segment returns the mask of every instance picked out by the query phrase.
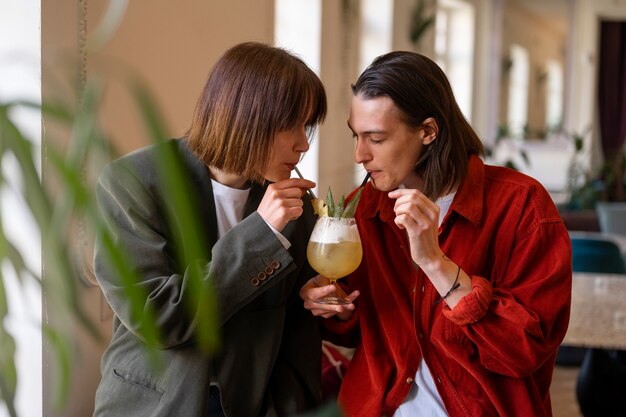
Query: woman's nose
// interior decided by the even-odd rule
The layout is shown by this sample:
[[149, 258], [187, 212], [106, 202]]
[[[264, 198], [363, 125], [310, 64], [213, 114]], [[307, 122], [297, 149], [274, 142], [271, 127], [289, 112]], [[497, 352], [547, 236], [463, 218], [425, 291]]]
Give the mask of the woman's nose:
[[296, 151], [301, 152], [305, 152], [309, 150], [310, 146], [307, 135], [306, 128], [302, 128], [298, 133], [297, 141], [296, 142], [295, 147]]

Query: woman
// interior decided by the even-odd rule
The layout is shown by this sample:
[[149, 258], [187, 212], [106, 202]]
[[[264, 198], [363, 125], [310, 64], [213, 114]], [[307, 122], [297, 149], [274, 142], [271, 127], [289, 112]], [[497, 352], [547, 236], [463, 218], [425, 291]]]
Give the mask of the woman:
[[[320, 80], [301, 60], [285, 50], [258, 43], [243, 43], [228, 50], [214, 66], [198, 101], [191, 126], [184, 138], [167, 143], [188, 176], [189, 203], [200, 215], [197, 230], [211, 248], [211, 261], [196, 259], [181, 262], [179, 255], [189, 236], [177, 241], [178, 224], [187, 220], [182, 213], [170, 213], [171, 196], [159, 179], [172, 174], [162, 170], [158, 145], [134, 152], [106, 166], [98, 182], [97, 193], [100, 207], [115, 238], [115, 245], [130, 255], [140, 280], [130, 288], [142, 292], [143, 311], [151, 312], [162, 336], [158, 339], [160, 367], [153, 367], [146, 354], [146, 335], [138, 330], [143, 323], [131, 312], [127, 285], [121, 282], [110, 263], [105, 245], [99, 241], [95, 254], [96, 276], [115, 314], [113, 338], [102, 360], [102, 380], [96, 394], [95, 416], [287, 416], [315, 407], [321, 400], [320, 373], [320, 337], [315, 319], [299, 304], [298, 289], [315, 274], [306, 261], [306, 244], [314, 223], [311, 204], [303, 191], [315, 185], [312, 181], [290, 178], [291, 172], [308, 146], [307, 134], [322, 122], [326, 113], [326, 96]], [[200, 347], [198, 323], [206, 323], [206, 300], [194, 299], [211, 284], [216, 294], [219, 325], [219, 349], [210, 353]], [[200, 283], [192, 280], [193, 271], [203, 271]]]
[[515, 171], [482, 163], [483, 146], [457, 106], [447, 77], [432, 60], [412, 52], [393, 52], [376, 58], [354, 84], [349, 124], [356, 140], [355, 160], [371, 174], [371, 180], [362, 193], [356, 216], [364, 251], [360, 268], [344, 280], [358, 306], [324, 306], [312, 301], [334, 290], [317, 276], [301, 289], [305, 307], [324, 317], [339, 316], [325, 321], [329, 338], [336, 343], [357, 348], [343, 381], [339, 399], [348, 416], [440, 416], [551, 416], [549, 388], [557, 351], [567, 329], [571, 292], [571, 248], [568, 234], [548, 193], [536, 180]]

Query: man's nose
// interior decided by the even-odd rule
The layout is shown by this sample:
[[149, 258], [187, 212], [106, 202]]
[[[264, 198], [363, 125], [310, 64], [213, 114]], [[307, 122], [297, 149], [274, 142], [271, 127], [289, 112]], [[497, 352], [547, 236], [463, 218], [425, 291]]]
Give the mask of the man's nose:
[[368, 150], [366, 145], [364, 145], [362, 141], [357, 139], [355, 147], [354, 155], [354, 159], [355, 163], [362, 163], [372, 158]]

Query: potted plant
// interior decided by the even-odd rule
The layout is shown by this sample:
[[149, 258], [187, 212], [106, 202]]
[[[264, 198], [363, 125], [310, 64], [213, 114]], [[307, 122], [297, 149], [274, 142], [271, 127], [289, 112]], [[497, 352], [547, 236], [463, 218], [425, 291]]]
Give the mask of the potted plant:
[[[562, 213], [568, 218], [572, 217], [572, 212], [581, 219], [585, 216], [587, 225], [582, 229], [601, 230], [608, 230], [609, 226], [604, 222], [617, 207], [623, 207], [626, 211], [626, 155], [624, 155], [624, 147], [614, 155], [606, 158], [603, 164], [596, 172], [585, 167], [581, 161], [581, 157], [585, 138], [590, 131], [589, 127], [579, 133], [565, 133], [574, 145], [574, 152], [568, 174], [568, 190], [570, 195], [569, 200], [561, 209]], [[602, 224], [598, 223], [600, 218]]]

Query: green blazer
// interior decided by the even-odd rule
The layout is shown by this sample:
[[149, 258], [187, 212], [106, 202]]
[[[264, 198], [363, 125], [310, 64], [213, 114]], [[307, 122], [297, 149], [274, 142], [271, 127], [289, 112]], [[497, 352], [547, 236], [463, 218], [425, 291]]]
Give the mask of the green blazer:
[[112, 340], [103, 356], [101, 366], [102, 379], [97, 390], [94, 416], [182, 416], [187, 417], [206, 416], [209, 387], [214, 384], [220, 388], [222, 405], [227, 417], [280, 416], [292, 415], [317, 406], [321, 400], [321, 340], [317, 321], [303, 306], [298, 293], [303, 284], [315, 274], [306, 261], [306, 245], [315, 220], [309, 198], [305, 195], [304, 214], [296, 221], [290, 222], [282, 233], [292, 244], [287, 251], [256, 211], [266, 188], [256, 184], [252, 185], [243, 221], [218, 240], [214, 202], [208, 168], [191, 153], [184, 140], [175, 140], [168, 144], [175, 149], [187, 170], [203, 224], [197, 229], [211, 245], [212, 262], [205, 261], [206, 281], [213, 283], [218, 299], [220, 347], [218, 351], [208, 354], [197, 347], [194, 340], [197, 311], [191, 312], [184, 302], [189, 288], [186, 267], [176, 264], [170, 229], [165, 221], [165, 203], [168, 199], [159, 184], [154, 145], [137, 151], [106, 165], [97, 184], [98, 205], [116, 239], [116, 244], [132, 257], [142, 281], [137, 284], [146, 294], [145, 304], [154, 310], [163, 336], [158, 354], [164, 369], [155, 368], [148, 363], [144, 343], [137, 331], [138, 323], [132, 320], [129, 306], [122, 283], [109, 269], [100, 241], [96, 243], [95, 256], [96, 277], [114, 313]]

